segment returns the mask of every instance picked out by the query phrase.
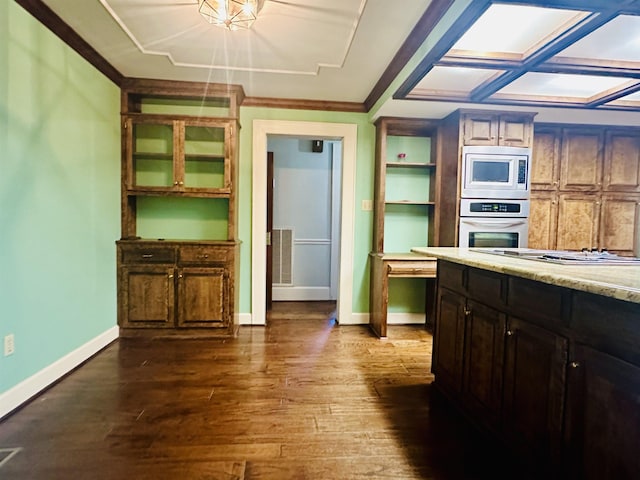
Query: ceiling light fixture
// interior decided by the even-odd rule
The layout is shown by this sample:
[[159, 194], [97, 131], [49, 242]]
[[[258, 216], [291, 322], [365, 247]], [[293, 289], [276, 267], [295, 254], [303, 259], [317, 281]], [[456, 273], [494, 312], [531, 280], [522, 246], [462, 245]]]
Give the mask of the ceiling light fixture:
[[249, 29], [257, 17], [257, 15], [265, 0], [199, 0], [199, 13], [211, 24], [217, 26], [223, 27], [229, 30]]

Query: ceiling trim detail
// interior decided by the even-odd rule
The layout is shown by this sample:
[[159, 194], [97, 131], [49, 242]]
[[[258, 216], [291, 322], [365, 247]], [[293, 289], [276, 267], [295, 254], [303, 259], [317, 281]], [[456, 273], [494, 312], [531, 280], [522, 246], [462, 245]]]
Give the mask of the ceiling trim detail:
[[[184, 62], [178, 60], [169, 52], [161, 50], [155, 50], [146, 48], [136, 35], [127, 25], [127, 24], [110, 4], [108, 0], [99, 0], [99, 2], [120, 28], [140, 52], [145, 55], [165, 57], [173, 66], [197, 69], [233, 71], [242, 72], [277, 74], [309, 76], [318, 76], [321, 68], [334, 68], [338, 69], [343, 67], [353, 42], [359, 22], [365, 8], [367, 0], [361, 0], [358, 9], [357, 14], [354, 18], [339, 62], [335, 63], [329, 63], [317, 62], [314, 69], [302, 70], [304, 69], [295, 69], [261, 68], [250, 66], [236, 66], [224, 64]], [[225, 34], [234, 32], [225, 32]]]

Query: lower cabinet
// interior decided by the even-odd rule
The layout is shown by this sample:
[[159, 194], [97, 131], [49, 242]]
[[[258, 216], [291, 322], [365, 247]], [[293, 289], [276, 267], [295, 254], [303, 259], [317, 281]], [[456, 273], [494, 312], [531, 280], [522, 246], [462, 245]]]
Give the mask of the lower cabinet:
[[559, 465], [562, 448], [562, 422], [565, 397], [564, 392], [565, 377], [568, 349], [568, 340], [564, 337], [520, 319], [510, 317], [506, 333], [502, 419], [503, 432], [509, 443], [523, 456], [533, 462], [541, 458], [548, 459], [552, 465]]
[[235, 273], [236, 246], [232, 244], [192, 243], [155, 241], [120, 241], [118, 247], [118, 324], [123, 329], [161, 328], [165, 329], [197, 327], [222, 330], [226, 333], [234, 333], [235, 288], [233, 280]]
[[579, 479], [640, 479], [640, 457], [638, 450], [640, 443], [640, 368], [587, 346], [580, 345], [575, 348], [569, 373], [568, 394], [568, 406], [566, 427], [567, 463], [567, 477]]
[[472, 300], [468, 299], [465, 312], [467, 318], [464, 351], [464, 371], [463, 376], [462, 399], [466, 409], [482, 424], [490, 428], [496, 428], [500, 420], [504, 351], [504, 336], [506, 321], [506, 316], [497, 310]]
[[[598, 479], [608, 478], [625, 479], [640, 478], [640, 456], [637, 452], [640, 436], [640, 313], [636, 304], [502, 274], [499, 286], [495, 285], [496, 273], [439, 260], [438, 265], [438, 297], [434, 337], [432, 366], [436, 386], [481, 428], [494, 434], [545, 478], [552, 477]], [[488, 279], [494, 282], [494, 294], [487, 294]], [[482, 286], [486, 288], [482, 295], [475, 294]]]
[[438, 313], [437, 320], [437, 327], [434, 331], [434, 343], [432, 363], [432, 371], [436, 375], [440, 387], [455, 394], [459, 394], [462, 389], [464, 338], [466, 322], [466, 300], [462, 295], [440, 287], [438, 292], [436, 309]]

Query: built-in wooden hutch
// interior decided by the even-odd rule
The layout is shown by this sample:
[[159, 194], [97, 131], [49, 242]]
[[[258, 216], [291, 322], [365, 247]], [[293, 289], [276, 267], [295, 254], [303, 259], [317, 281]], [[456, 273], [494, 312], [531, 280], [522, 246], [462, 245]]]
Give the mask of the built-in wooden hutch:
[[118, 291], [118, 323], [124, 336], [144, 333], [233, 335], [236, 331], [239, 243], [237, 235], [237, 170], [239, 107], [245, 97], [241, 87], [223, 85], [130, 79], [122, 85], [122, 172], [121, 193], [122, 237], [117, 243]]

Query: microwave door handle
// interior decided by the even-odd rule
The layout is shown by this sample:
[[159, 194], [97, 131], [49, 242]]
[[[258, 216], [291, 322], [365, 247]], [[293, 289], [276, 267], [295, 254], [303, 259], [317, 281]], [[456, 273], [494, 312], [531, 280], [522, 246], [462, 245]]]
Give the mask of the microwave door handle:
[[464, 223], [468, 223], [468, 224], [480, 227], [515, 227], [523, 225], [525, 222], [520, 220], [518, 221], [498, 221], [500, 220], [492, 221], [485, 221], [487, 220], [480, 221], [464, 220]]

